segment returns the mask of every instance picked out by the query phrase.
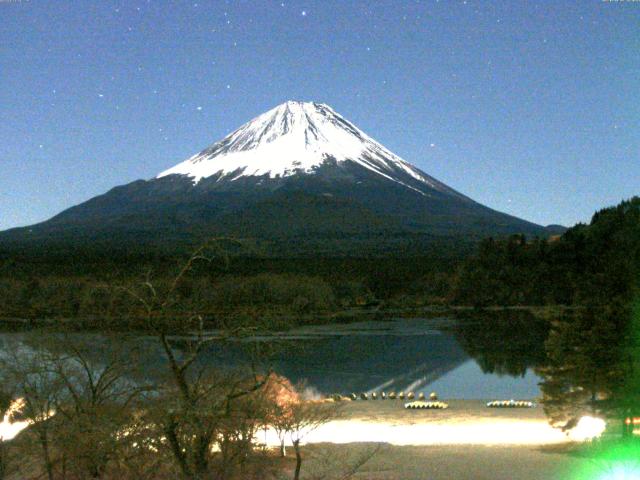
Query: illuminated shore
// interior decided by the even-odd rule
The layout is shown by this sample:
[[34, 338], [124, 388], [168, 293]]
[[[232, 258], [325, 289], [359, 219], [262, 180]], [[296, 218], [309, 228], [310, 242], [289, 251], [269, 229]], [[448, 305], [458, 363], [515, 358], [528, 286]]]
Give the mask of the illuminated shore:
[[[450, 407], [445, 410], [405, 410], [401, 400], [345, 401], [341, 418], [308, 433], [304, 440], [307, 444], [305, 450], [308, 460], [306, 467], [312, 478], [320, 477], [345, 465], [357, 464], [362, 459], [372, 455], [353, 478], [375, 480], [571, 480], [575, 472], [590, 464], [590, 460], [573, 457], [565, 453], [571, 446], [572, 438], [549, 425], [542, 408], [502, 409], [486, 408], [486, 400], [446, 400]], [[278, 445], [276, 436], [268, 432], [267, 443], [273, 446]]]
[[[447, 445], [541, 445], [564, 443], [572, 439], [560, 431], [550, 426], [541, 407], [521, 409], [501, 409], [487, 408], [484, 400], [458, 400], [448, 401], [450, 407], [445, 410], [408, 410], [403, 407], [404, 402], [397, 400], [375, 400], [359, 401], [345, 401], [340, 418], [309, 432], [304, 439], [306, 443], [342, 443], [377, 442], [400, 446]], [[269, 446], [278, 444], [277, 437], [271, 432], [267, 432], [266, 441]]]

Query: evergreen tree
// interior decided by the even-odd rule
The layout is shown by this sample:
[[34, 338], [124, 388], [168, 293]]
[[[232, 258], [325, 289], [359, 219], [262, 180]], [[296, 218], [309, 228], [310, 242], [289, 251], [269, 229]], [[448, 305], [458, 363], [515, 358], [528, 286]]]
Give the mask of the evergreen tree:
[[622, 399], [621, 394], [632, 372], [627, 358], [624, 339], [629, 317], [628, 309], [620, 306], [614, 308], [600, 309], [590, 309], [567, 315], [553, 323], [549, 336], [545, 344], [548, 360], [546, 365], [537, 369], [537, 373], [544, 379], [541, 385], [543, 407], [551, 424], [564, 430], [572, 428], [583, 415], [603, 415], [609, 417], [618, 417]]

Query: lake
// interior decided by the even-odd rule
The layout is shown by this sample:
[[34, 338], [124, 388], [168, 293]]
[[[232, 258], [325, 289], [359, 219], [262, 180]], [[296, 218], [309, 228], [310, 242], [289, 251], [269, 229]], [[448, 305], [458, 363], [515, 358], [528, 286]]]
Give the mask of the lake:
[[[309, 393], [321, 395], [387, 391], [424, 393], [437, 392], [442, 399], [534, 399], [539, 396], [538, 378], [534, 373], [529, 359], [532, 350], [541, 346], [526, 344], [511, 352], [515, 341], [503, 338], [507, 334], [519, 339], [531, 339], [530, 332], [518, 333], [523, 325], [510, 321], [506, 330], [502, 319], [499, 328], [486, 319], [474, 319], [463, 322], [449, 318], [431, 319], [394, 319], [390, 321], [366, 321], [347, 324], [303, 327], [284, 332], [230, 342], [214, 341], [201, 355], [200, 361], [231, 367], [241, 366], [255, 360], [257, 351], [261, 368], [270, 368], [294, 382], [304, 382]], [[118, 344], [127, 343], [142, 348], [144, 355], [136, 357], [150, 373], [163, 364], [163, 358], [157, 340], [149, 336], [125, 337], [92, 333], [73, 333], [73, 337], [91, 346], [95, 362], [100, 363], [100, 356]], [[5, 350], [12, 344], [30, 345], [33, 337], [42, 333], [0, 333], [0, 346]], [[483, 333], [500, 328], [494, 340], [483, 340]], [[487, 361], [487, 351], [493, 359], [496, 355], [506, 367]], [[173, 338], [177, 345], [188, 345], [188, 337]]]

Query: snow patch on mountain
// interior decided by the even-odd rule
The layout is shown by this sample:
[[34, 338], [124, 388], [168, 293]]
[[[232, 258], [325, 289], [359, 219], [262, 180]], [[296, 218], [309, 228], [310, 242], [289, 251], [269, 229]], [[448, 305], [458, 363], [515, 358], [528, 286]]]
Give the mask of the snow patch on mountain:
[[423, 194], [421, 190], [407, 184], [397, 177], [402, 172], [431, 188], [442, 191], [451, 191], [448, 187], [425, 174], [385, 148], [345, 119], [326, 104], [288, 101], [255, 118], [213, 145], [183, 162], [159, 174], [157, 178], [175, 174], [188, 176], [196, 183], [205, 178], [217, 175], [219, 181], [231, 181], [250, 176], [286, 177], [300, 173], [311, 174], [326, 161], [353, 162], [377, 174]]

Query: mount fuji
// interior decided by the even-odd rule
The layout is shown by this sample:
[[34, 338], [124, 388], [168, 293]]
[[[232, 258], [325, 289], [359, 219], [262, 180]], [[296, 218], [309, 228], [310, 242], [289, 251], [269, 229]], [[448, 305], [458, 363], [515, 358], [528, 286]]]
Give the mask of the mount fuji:
[[209, 147], [151, 179], [134, 181], [64, 211], [47, 221], [33, 226], [10, 230], [0, 234], [0, 241], [54, 240], [160, 243], [182, 241], [193, 243], [208, 237], [221, 235], [252, 239], [288, 247], [326, 250], [339, 243], [344, 250], [405, 248], [408, 244], [423, 244], [438, 238], [480, 238], [485, 236], [521, 233], [544, 236], [550, 234], [545, 228], [483, 206], [432, 177], [388, 150], [325, 104], [288, 101], [260, 115]]

